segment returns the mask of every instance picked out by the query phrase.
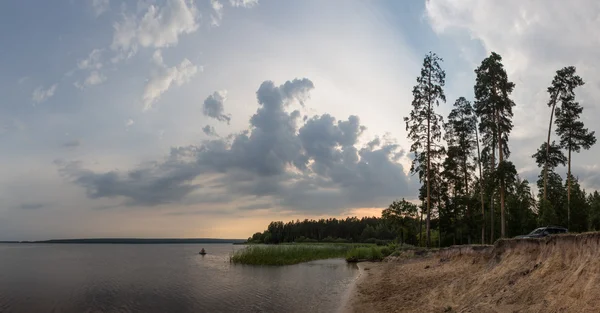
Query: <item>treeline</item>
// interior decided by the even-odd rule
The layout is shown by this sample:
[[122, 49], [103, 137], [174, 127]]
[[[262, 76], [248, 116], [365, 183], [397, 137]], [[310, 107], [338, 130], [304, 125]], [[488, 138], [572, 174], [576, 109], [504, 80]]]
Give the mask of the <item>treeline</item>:
[[[366, 243], [377, 243], [382, 244], [398, 239], [400, 231], [398, 225], [389, 219], [374, 217], [365, 217], [361, 218], [353, 217], [349, 217], [345, 219], [338, 219], [334, 218], [315, 220], [291, 221], [286, 223], [279, 221], [271, 222], [263, 233], [257, 232], [247, 240], [251, 243], [262, 243], [273, 244], [295, 242], [301, 243], [312, 242], [349, 243], [357, 242]], [[417, 244], [417, 235], [414, 233], [406, 233], [405, 237], [406, 243]]]

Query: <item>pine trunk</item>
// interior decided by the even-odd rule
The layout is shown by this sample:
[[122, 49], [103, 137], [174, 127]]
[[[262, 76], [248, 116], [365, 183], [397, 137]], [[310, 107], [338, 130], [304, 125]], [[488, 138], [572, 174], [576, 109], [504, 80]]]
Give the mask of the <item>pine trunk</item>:
[[568, 154], [568, 172], [567, 181], [568, 187], [567, 200], [568, 220], [567, 224], [567, 228], [570, 228], [570, 202], [571, 182], [571, 148], [569, 145]]
[[[500, 238], [505, 238], [505, 214], [504, 191], [505, 188], [504, 183], [504, 179], [500, 179], [500, 194], [501, 216], [501, 234]], [[496, 111], [497, 123], [497, 129], [499, 157], [499, 161], [498, 166], [502, 164], [503, 160], [503, 156], [501, 135], [499, 127], [500, 123], [500, 118], [499, 113], [500, 112]]]
[[485, 245], [485, 212], [484, 205], [483, 184], [483, 180], [481, 163], [481, 159], [479, 143], [478, 136], [478, 131], [476, 128], [476, 136], [477, 146], [478, 160], [479, 172], [480, 194], [481, 208], [482, 218], [481, 239], [481, 243]]
[[[428, 100], [427, 123], [427, 178], [426, 176], [427, 182], [427, 206], [426, 229], [426, 247], [430, 248], [430, 222], [431, 209], [430, 186], [431, 158], [430, 154], [431, 144], [430, 130], [431, 114], [431, 98], [428, 94]], [[431, 87], [431, 72], [429, 72], [429, 84]]]
[[421, 246], [422, 242], [422, 226], [423, 216], [424, 202], [422, 202], [422, 206], [420, 211], [421, 211], [420, 217], [419, 230], [419, 246]]
[[547, 189], [548, 171], [549, 149], [550, 147], [551, 129], [553, 119], [553, 115], [555, 110], [556, 101], [556, 97], [554, 97], [552, 107], [549, 125], [547, 137], [546, 158], [544, 168], [544, 190], [543, 199], [547, 201]]
[[[490, 238], [490, 243], [492, 244], [494, 243], [495, 233], [495, 225], [494, 218], [495, 214], [494, 209], [494, 202], [495, 204], [494, 194], [495, 190], [493, 188], [490, 200], [490, 217], [491, 221]], [[490, 168], [494, 169], [495, 167], [495, 149], [491, 149], [493, 150], [492, 160], [491, 158], [492, 164]], [[493, 147], [495, 146], [495, 142], [492, 146]]]

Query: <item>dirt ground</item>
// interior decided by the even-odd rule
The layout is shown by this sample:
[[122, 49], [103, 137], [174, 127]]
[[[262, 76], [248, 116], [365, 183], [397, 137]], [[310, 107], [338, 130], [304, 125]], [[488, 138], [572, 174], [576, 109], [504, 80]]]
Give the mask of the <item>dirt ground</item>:
[[507, 240], [485, 250], [465, 253], [465, 249], [450, 249], [425, 257], [395, 260], [387, 262], [362, 264], [363, 270], [351, 294], [347, 311], [356, 313], [371, 312], [493, 312], [509, 313], [518, 312], [600, 312], [600, 234], [560, 236], [542, 240]]

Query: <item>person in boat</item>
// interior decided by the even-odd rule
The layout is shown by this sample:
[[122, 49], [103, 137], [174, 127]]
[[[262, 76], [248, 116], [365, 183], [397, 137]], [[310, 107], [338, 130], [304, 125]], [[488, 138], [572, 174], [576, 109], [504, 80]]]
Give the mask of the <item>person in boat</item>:
[[206, 254], [205, 250], [203, 247], [200, 252], [200, 254]]

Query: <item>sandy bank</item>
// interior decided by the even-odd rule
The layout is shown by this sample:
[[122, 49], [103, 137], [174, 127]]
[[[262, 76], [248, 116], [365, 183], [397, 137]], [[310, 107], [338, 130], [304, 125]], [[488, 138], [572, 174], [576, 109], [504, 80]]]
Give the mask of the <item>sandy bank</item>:
[[600, 232], [587, 234], [558, 236], [545, 239], [505, 240], [497, 242], [495, 246], [476, 246], [447, 248], [428, 256], [380, 263], [366, 263], [361, 265], [368, 268], [358, 280], [351, 296], [346, 312], [499, 312], [600, 312]]
[[358, 294], [357, 290], [357, 286], [364, 284], [363, 280], [366, 278], [365, 269], [370, 270], [371, 264], [378, 264], [369, 262], [367, 263], [356, 263], [359, 270], [357, 277], [350, 283], [347, 289], [342, 298], [341, 304], [337, 312], [338, 313], [349, 313], [353, 312], [353, 300]]

